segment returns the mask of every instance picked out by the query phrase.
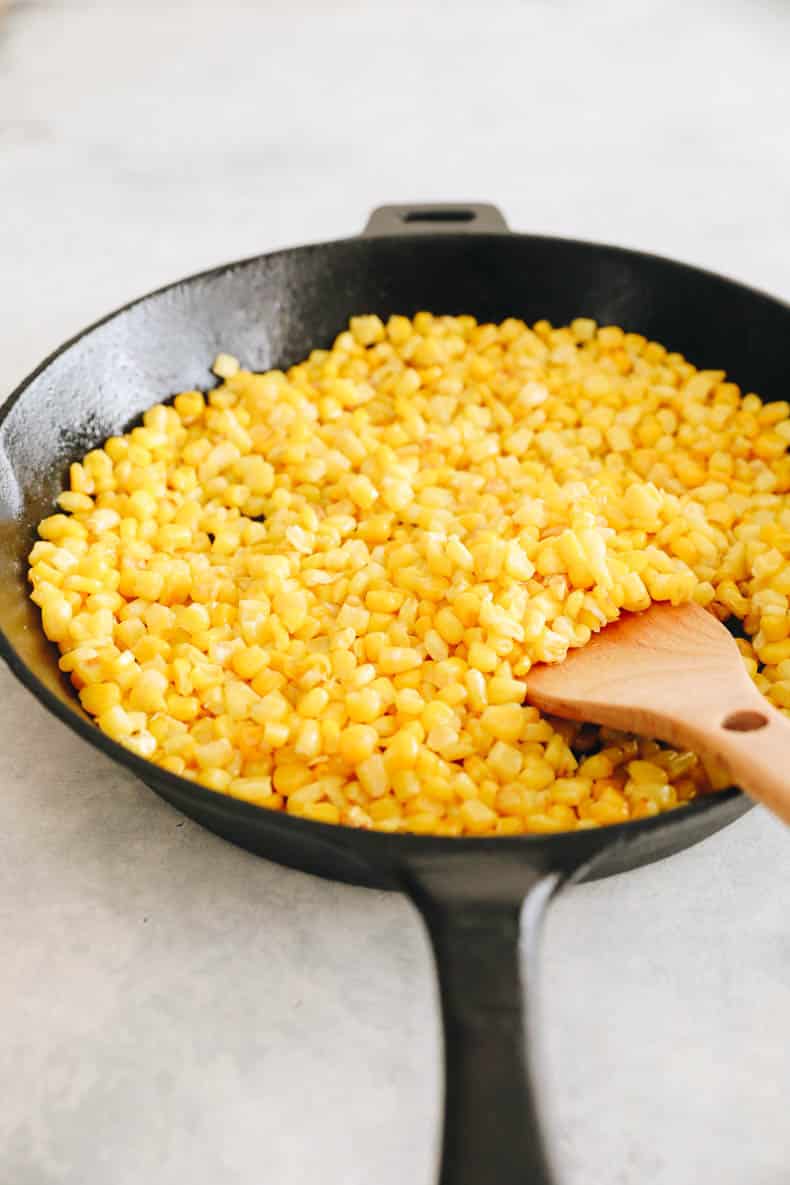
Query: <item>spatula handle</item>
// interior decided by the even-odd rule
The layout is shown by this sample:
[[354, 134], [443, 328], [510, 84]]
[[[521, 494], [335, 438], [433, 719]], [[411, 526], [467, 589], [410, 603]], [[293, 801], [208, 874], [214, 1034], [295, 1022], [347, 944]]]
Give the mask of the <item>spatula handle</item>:
[[790, 720], [770, 705], [764, 697], [755, 694], [754, 698], [748, 697], [743, 707], [728, 712], [715, 730], [709, 734], [710, 749], [723, 760], [735, 783], [785, 821], [790, 824]]

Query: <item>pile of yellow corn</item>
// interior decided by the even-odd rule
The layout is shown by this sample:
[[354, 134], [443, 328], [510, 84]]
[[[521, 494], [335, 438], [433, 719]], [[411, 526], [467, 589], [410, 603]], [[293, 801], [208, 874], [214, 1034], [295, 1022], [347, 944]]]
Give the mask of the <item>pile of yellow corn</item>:
[[207, 396], [192, 390], [146, 412], [142, 424], [74, 463], [60, 512], [42, 521], [30, 558], [34, 602], [86, 709], [106, 734], [165, 769], [229, 795], [312, 819], [369, 828], [457, 836], [548, 832], [647, 817], [721, 785], [721, 774], [696, 758], [646, 740], [542, 718], [527, 701], [531, 663], [558, 660], [620, 614], [660, 600], [696, 600], [723, 618], [739, 617], [753, 641], [739, 643], [749, 670], [775, 705], [790, 708], [790, 476], [788, 403], [767, 403], [643, 337], [581, 318], [564, 328], [418, 313], [414, 318], [359, 316], [333, 344], [285, 372], [250, 373], [225, 354], [213, 366], [222, 383]]

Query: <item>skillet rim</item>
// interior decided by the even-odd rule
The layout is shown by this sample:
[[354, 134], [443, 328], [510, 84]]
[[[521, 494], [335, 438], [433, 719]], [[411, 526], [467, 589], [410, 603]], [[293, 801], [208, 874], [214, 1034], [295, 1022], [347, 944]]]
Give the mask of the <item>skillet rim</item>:
[[[240, 822], [261, 823], [263, 816], [288, 824], [289, 830], [335, 846], [365, 837], [368, 860], [378, 852], [388, 863], [394, 849], [407, 855], [496, 851], [500, 852], [559, 851], [572, 836], [578, 844], [584, 833], [573, 831], [529, 835], [478, 837], [451, 837], [361, 830], [344, 824], [322, 823], [262, 807], [210, 789], [141, 758], [105, 734], [91, 720], [53, 694], [15, 650], [0, 625], [0, 655], [23, 686], [70, 729], [115, 762], [129, 769], [150, 787], [151, 770], [176, 794], [190, 793], [207, 806], [228, 803]], [[103, 326], [139, 306], [188, 285], [250, 267], [259, 262], [334, 247], [418, 238], [407, 234], [362, 234], [282, 248], [213, 266], [159, 286], [123, 304], [83, 328], [46, 356], [12, 391], [0, 407], [0, 451], [3, 445], [2, 431], [11, 412], [29, 388], [58, 359]], [[475, 233], [475, 242], [508, 239], [591, 249], [632, 260], [656, 262], [679, 273], [690, 273], [723, 283], [790, 313], [790, 302], [719, 272], [655, 253], [604, 242], [505, 230]], [[646, 819], [628, 821], [585, 832], [588, 837], [598, 837], [597, 847], [609, 847], [669, 829], [712, 812], [717, 813], [736, 800], [742, 800], [742, 814], [755, 805], [735, 786], [698, 797], [685, 805]], [[420, 244], [438, 242], [469, 246], [470, 235], [463, 232], [420, 233]]]

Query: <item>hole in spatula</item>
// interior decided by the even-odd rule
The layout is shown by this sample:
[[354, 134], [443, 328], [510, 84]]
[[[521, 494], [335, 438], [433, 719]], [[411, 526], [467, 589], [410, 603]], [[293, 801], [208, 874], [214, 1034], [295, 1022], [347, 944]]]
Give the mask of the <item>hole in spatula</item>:
[[722, 727], [730, 731], [747, 732], [759, 730], [768, 723], [767, 717], [759, 711], [747, 710], [740, 710], [727, 716], [722, 723]]

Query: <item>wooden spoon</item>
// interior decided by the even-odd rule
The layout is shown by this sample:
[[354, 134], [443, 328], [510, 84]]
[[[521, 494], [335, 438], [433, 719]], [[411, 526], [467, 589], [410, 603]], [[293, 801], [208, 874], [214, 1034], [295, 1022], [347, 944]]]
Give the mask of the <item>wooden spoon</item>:
[[538, 708], [559, 717], [587, 721], [659, 739], [721, 760], [736, 784], [790, 824], [790, 721], [772, 706], [751, 682], [731, 633], [710, 613], [693, 603], [675, 607], [658, 602], [642, 613], [626, 614], [592, 638], [586, 646], [571, 651], [563, 663], [533, 667], [528, 676], [528, 699]]

